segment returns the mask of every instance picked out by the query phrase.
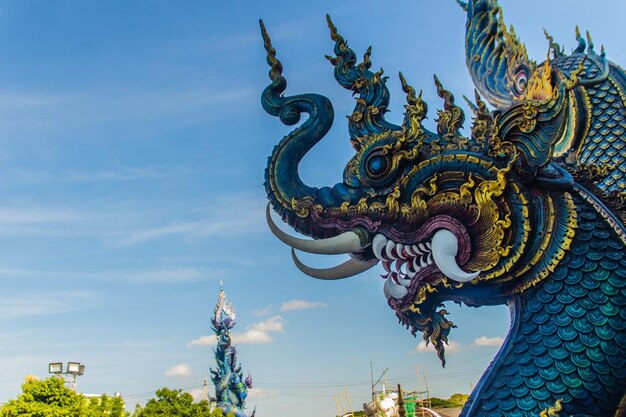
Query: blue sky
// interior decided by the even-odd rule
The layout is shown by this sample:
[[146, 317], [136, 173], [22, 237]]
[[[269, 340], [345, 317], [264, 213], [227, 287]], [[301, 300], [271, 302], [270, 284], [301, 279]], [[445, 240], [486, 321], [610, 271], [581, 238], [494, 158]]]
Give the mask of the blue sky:
[[[509, 323], [507, 308], [473, 309], [448, 305], [455, 324], [446, 369], [399, 325], [386, 304], [377, 270], [340, 282], [320, 282], [302, 275], [291, 263], [289, 251], [268, 232], [264, 219], [263, 170], [271, 148], [289, 129], [261, 110], [259, 96], [267, 81], [267, 68], [257, 21], [262, 16], [285, 68], [289, 94], [313, 92], [327, 95], [334, 103], [337, 122], [327, 137], [304, 161], [300, 169], [306, 182], [315, 185], [335, 184], [351, 154], [344, 117], [354, 105], [348, 92], [337, 86], [324, 55], [333, 52], [324, 17], [327, 11], [359, 56], [371, 43], [373, 67], [384, 67], [390, 78], [392, 121], [400, 122], [403, 97], [396, 74], [400, 69], [415, 88], [423, 89], [432, 120], [439, 103], [432, 80], [434, 72], [459, 100], [473, 89], [463, 61], [465, 17], [454, 1], [399, 0], [387, 3], [349, 0], [308, 2], [120, 1], [13, 1], [0, 4], [0, 283], [0, 403], [17, 395], [24, 375], [46, 376], [49, 361], [79, 361], [87, 365], [78, 390], [89, 393], [122, 392], [131, 410], [164, 385], [196, 392], [214, 361], [206, 337], [210, 335], [209, 320], [221, 280], [238, 313], [238, 349], [244, 370], [252, 371], [256, 385], [248, 404], [258, 406], [258, 415], [313, 417], [335, 413], [334, 394], [346, 388], [356, 408], [369, 398], [370, 361], [377, 377], [387, 367], [387, 382], [416, 388], [416, 366], [428, 373], [431, 393], [442, 396], [469, 391], [497, 350], [497, 338], [505, 336]], [[574, 45], [574, 25], [590, 30], [597, 47], [604, 43], [609, 59], [626, 67], [623, 22], [626, 4], [620, 1], [503, 1], [506, 21], [513, 24], [533, 57], [541, 60], [547, 49], [543, 26], [569, 51]], [[338, 260], [303, 257], [308, 263], [322, 266]]]

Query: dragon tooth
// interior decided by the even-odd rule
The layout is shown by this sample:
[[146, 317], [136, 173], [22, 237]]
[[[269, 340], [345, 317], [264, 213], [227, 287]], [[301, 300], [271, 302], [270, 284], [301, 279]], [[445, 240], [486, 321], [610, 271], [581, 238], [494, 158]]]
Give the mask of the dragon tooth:
[[383, 235], [382, 234], [378, 234], [373, 238], [372, 243], [372, 249], [374, 253], [374, 254], [380, 261], [384, 260], [383, 256], [382, 255], [382, 249], [386, 246], [387, 242], [387, 238]]
[[416, 273], [420, 271], [421, 267], [418, 261], [420, 259], [417, 257], [413, 259], [413, 263], [412, 264], [414, 269]]
[[401, 285], [405, 287], [408, 287], [411, 283], [411, 279], [406, 279], [407, 275], [400, 274], [397, 278], [397, 282]]
[[406, 258], [403, 254], [404, 245], [401, 243], [397, 243], [395, 247], [396, 253], [398, 257], [402, 259], [406, 259]]
[[423, 253], [427, 252], [429, 251], [425, 244], [423, 243], [419, 243], [418, 245], [422, 252]]
[[428, 254], [427, 260], [427, 264], [430, 265], [434, 262], [433, 259], [433, 257], [432, 252]]
[[405, 252], [409, 258], [410, 256], [411, 258], [415, 256], [415, 253], [414, 253], [411, 245], [405, 245]]
[[396, 266], [398, 271], [402, 274], [405, 274], [406, 276], [407, 268], [407, 264], [408, 263], [404, 262], [397, 261], [397, 262]]
[[412, 279], [413, 278], [417, 275], [417, 272], [412, 268], [408, 268], [407, 271], [407, 276]]
[[417, 245], [412, 245], [412, 249], [413, 251], [415, 256], [421, 255], [422, 254]]
[[427, 266], [428, 266], [427, 259], [426, 257], [421, 257], [420, 260], [420, 266], [423, 268]]
[[399, 285], [395, 283], [390, 279], [386, 279], [384, 286], [384, 293], [387, 299], [393, 298], [396, 299], [401, 299], [408, 293], [408, 289], [406, 287]]
[[397, 257], [393, 255], [393, 250], [395, 247], [395, 242], [391, 241], [393, 240], [388, 240], [386, 244], [385, 251], [387, 257], [393, 260], [397, 259]]

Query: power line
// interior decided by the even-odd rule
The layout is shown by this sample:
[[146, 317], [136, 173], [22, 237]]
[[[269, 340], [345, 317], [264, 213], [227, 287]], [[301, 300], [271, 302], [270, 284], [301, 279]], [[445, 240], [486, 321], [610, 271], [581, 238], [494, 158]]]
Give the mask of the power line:
[[[314, 390], [351, 387], [369, 387], [371, 383], [366, 380], [352, 380], [354, 381], [334, 382], [304, 382], [300, 381], [294, 382], [257, 382], [256, 385], [261, 386], [265, 389], [274, 390], [276, 395], [287, 396], [317, 397], [332, 398], [332, 395], [318, 394], [312, 394], [306, 391], [298, 392], [292, 392], [299, 390]], [[458, 377], [478, 375], [483, 373], [485, 369], [474, 369], [453, 373], [446, 373], [429, 376], [430, 380], [448, 379]], [[123, 395], [124, 399], [136, 399], [150, 396], [155, 394], [155, 390], [154, 391]], [[390, 378], [388, 382], [395, 383], [410, 382], [415, 380], [415, 375], [409, 375], [396, 378]], [[193, 383], [176, 387], [171, 389], [177, 389], [186, 390], [204, 387], [204, 381]], [[481, 358], [481, 356], [467, 361], [468, 362]], [[368, 397], [361, 397], [357, 396], [353, 398], [359, 398], [368, 399]]]

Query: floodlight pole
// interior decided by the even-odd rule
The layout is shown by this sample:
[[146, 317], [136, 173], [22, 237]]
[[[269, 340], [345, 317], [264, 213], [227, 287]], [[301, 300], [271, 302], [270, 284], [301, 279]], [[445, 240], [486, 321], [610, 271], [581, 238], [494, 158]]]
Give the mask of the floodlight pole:
[[66, 373], [67, 378], [68, 378], [66, 383], [71, 386], [72, 389], [75, 393], [76, 391], [76, 385], [77, 387], [76, 380], [76, 374], [68, 374]]
[[76, 393], [77, 385], [77, 376], [82, 376], [84, 372], [85, 366], [77, 362], [68, 362], [64, 373], [63, 370], [63, 365], [61, 362], [49, 363], [49, 373], [60, 376], [63, 375], [64, 383], [70, 387]]

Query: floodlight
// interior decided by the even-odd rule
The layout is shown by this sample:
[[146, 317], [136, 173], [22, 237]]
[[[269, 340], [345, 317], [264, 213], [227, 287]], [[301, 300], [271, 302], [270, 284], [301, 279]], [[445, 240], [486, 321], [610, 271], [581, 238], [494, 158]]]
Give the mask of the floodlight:
[[59, 374], [62, 373], [62, 363], [58, 362], [56, 363], [49, 363], [49, 373], [55, 374]]
[[85, 366], [81, 364], [79, 368], [79, 370], [78, 375], [81, 376], [84, 374]]
[[69, 374], [79, 374], [81, 365], [79, 362], [68, 362], [67, 367], [67, 371], [65, 371]]

